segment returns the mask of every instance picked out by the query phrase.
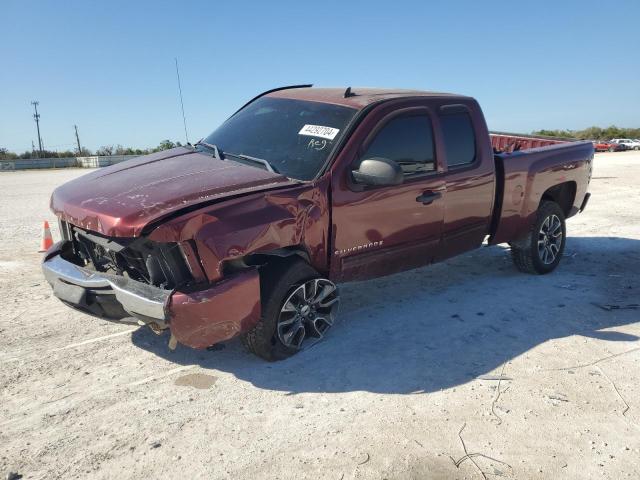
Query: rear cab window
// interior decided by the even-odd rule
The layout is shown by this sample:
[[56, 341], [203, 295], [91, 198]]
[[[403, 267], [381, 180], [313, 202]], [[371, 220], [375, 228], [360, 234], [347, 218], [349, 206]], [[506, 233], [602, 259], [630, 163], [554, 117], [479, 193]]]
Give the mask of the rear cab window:
[[[425, 114], [413, 114], [404, 116], [399, 116], [387, 122], [376, 135], [360, 159], [382, 158], [394, 161], [400, 165], [406, 178], [430, 172], [435, 171], [435, 158], [432, 126], [430, 118]], [[358, 169], [359, 162], [354, 166]]]
[[446, 154], [446, 162], [449, 169], [461, 168], [473, 164], [476, 159], [476, 143], [475, 132], [470, 113], [464, 106], [461, 105], [441, 107], [439, 118], [445, 146]]

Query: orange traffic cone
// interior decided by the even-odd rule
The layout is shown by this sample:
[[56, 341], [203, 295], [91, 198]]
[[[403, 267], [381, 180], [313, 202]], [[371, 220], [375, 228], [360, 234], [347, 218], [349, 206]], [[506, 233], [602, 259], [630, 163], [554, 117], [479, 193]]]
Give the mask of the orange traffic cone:
[[43, 236], [39, 253], [46, 252], [53, 244], [52, 234], [51, 233], [49, 223], [45, 219], [44, 223], [44, 227]]

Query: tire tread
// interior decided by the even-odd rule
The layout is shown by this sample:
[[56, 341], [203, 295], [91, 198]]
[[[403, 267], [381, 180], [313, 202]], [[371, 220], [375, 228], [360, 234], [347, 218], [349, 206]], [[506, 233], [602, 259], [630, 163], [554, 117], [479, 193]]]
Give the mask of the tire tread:
[[290, 356], [295, 352], [287, 349], [282, 345], [272, 343], [277, 319], [282, 301], [287, 293], [292, 287], [319, 275], [308, 263], [301, 259], [295, 259], [291, 261], [278, 261], [273, 264], [262, 267], [260, 278], [261, 282], [261, 315], [259, 321], [252, 329], [241, 336], [241, 342], [248, 351], [268, 361], [274, 361], [281, 360]]
[[[519, 271], [530, 274], [546, 274], [556, 268], [557, 264], [550, 269], [543, 269], [536, 265], [534, 258], [537, 254], [533, 249], [536, 244], [538, 231], [541, 220], [552, 213], [558, 215], [564, 226], [564, 215], [561, 208], [556, 202], [545, 200], [540, 203], [537, 214], [536, 220], [531, 226], [527, 235], [525, 244], [521, 245], [511, 244], [511, 256], [514, 264]], [[566, 227], [564, 232], [563, 245], [559, 253], [560, 257], [563, 252], [566, 239]]]

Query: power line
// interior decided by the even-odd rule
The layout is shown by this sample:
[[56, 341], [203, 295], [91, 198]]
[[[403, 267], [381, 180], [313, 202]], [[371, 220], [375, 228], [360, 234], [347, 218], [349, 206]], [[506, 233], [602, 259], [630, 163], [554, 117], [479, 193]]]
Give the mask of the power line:
[[64, 144], [48, 145], [49, 148], [68, 147], [69, 146], [76, 146], [76, 143], [67, 143], [69, 144]]
[[189, 143], [188, 135], [187, 130], [186, 119], [184, 109], [182, 93], [181, 86], [179, 71], [177, 57], [174, 58], [175, 61], [176, 71], [179, 90], [179, 94], [180, 100], [183, 119], [183, 123], [185, 132], [185, 138], [187, 143]]
[[40, 115], [37, 110], [37, 106], [39, 105], [39, 101], [32, 101], [31, 103], [34, 107], [35, 112], [33, 116], [35, 120], [37, 127], [37, 131], [39, 146], [39, 151], [41, 155], [43, 153], [43, 149], [41, 136], [39, 127], [39, 123]]

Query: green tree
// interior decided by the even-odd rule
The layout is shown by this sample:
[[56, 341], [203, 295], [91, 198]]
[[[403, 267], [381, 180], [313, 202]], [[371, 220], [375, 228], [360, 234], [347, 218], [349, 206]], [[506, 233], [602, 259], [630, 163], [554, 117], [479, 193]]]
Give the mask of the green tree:
[[157, 151], [158, 151], [166, 150], [177, 147], [175, 143], [169, 140], [162, 140], [156, 150]]
[[538, 135], [556, 137], [564, 137], [588, 140], [609, 140], [615, 138], [631, 138], [635, 139], [640, 138], [640, 128], [621, 128], [614, 125], [604, 128], [594, 126], [581, 130], [576, 131], [568, 130], [547, 130], [545, 129], [533, 132], [534, 135]]
[[108, 156], [113, 155], [114, 150], [114, 146], [112, 145], [105, 145], [107, 146], [102, 146], [96, 151], [96, 155], [101, 156]]
[[0, 147], [0, 160], [13, 160], [19, 158], [17, 154], [12, 152], [8, 151], [8, 149]]

